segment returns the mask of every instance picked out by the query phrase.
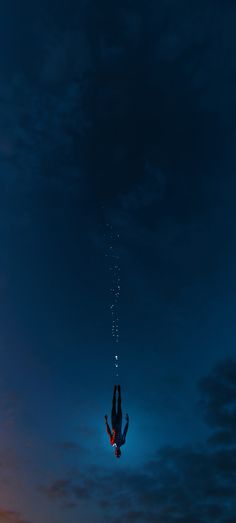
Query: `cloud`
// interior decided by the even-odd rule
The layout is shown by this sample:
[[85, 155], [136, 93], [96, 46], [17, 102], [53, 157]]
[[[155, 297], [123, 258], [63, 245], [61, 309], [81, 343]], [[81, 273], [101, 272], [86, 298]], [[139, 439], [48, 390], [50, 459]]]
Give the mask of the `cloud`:
[[57, 480], [55, 481], [50, 485], [46, 487], [44, 486], [40, 487], [41, 492], [43, 492], [48, 498], [52, 500], [57, 499], [63, 499], [63, 500], [67, 498], [70, 492], [71, 480], [67, 479], [60, 479], [62, 480]]
[[[0, 152], [5, 162], [15, 164], [30, 184], [53, 183], [58, 186], [73, 188], [79, 197], [81, 189], [80, 182], [84, 175], [88, 183], [87, 190], [91, 190], [107, 205], [118, 198], [127, 207], [147, 206], [162, 197], [165, 192], [162, 181], [170, 178], [173, 183], [178, 171], [178, 183], [175, 189], [193, 199], [191, 205], [196, 207], [196, 197], [201, 198], [201, 179], [206, 177], [206, 171], [201, 175], [203, 166], [224, 151], [224, 135], [219, 118], [207, 108], [213, 97], [207, 85], [215, 71], [209, 71], [208, 63], [210, 53], [216, 52], [218, 23], [220, 12], [209, 2], [200, 2], [189, 10], [183, 1], [162, 2], [149, 7], [139, 4], [121, 9], [118, 5], [112, 12], [105, 2], [106, 14], [105, 18], [94, 2], [89, 2], [83, 8], [83, 16], [77, 16], [71, 29], [54, 26], [37, 32], [38, 42], [35, 51], [36, 77], [32, 79], [31, 68], [24, 67], [22, 74], [13, 68], [11, 82], [2, 82], [0, 107], [2, 114], [0, 130]], [[195, 185], [195, 192], [187, 189], [192, 182], [189, 176], [190, 167], [199, 176]], [[153, 172], [162, 173], [158, 180], [146, 182], [150, 165]], [[225, 60], [219, 63], [230, 74], [232, 64], [226, 53]], [[220, 97], [222, 92], [215, 83], [215, 91]], [[225, 16], [229, 19], [230, 13], [224, 8]], [[200, 17], [202, 21], [200, 27], [197, 22]], [[221, 141], [221, 148], [214, 147]], [[147, 38], [139, 37], [147, 33]]]
[[87, 453], [85, 454], [89, 453], [89, 450], [84, 447], [84, 446], [77, 443], [78, 442], [70, 441], [65, 441], [60, 443], [59, 443], [56, 445], [61, 451], [66, 452], [70, 452], [83, 453], [81, 454]]
[[[176, 448], [172, 446], [160, 448], [150, 461], [145, 463], [142, 470], [128, 468], [114, 472], [100, 467], [93, 468], [89, 467], [85, 470], [75, 473], [68, 479], [57, 480], [42, 490], [52, 501], [59, 501], [65, 507], [65, 502], [69, 504], [93, 501], [93, 505], [97, 504], [98, 510], [107, 515], [113, 523], [120, 521], [126, 523], [139, 520], [145, 523], [153, 523], [157, 521], [164, 523], [228, 523], [236, 517], [236, 506], [234, 501], [236, 493], [235, 481], [236, 467], [236, 434], [231, 431], [230, 444], [223, 438], [223, 445], [216, 448], [209, 440], [204, 444], [184, 446]], [[226, 425], [232, 426], [230, 418], [221, 415], [222, 403], [230, 412], [233, 395], [232, 391], [235, 385], [235, 371], [236, 361], [223, 361], [205, 378], [200, 383], [203, 412], [207, 412], [206, 419], [210, 421], [210, 427], [213, 419], [217, 430], [216, 436], [220, 427], [223, 433]], [[213, 408], [213, 418], [211, 414]]]
[[0, 405], [2, 420], [2, 426], [5, 428], [14, 426], [16, 421], [16, 415], [19, 410], [22, 398], [20, 394], [19, 394], [14, 391], [6, 391], [5, 384], [4, 387], [0, 388]]
[[[211, 171], [217, 172], [225, 152], [225, 129], [216, 109], [219, 105], [212, 94], [212, 77], [219, 76], [214, 84], [214, 95], [221, 98], [225, 90], [222, 80], [225, 72], [232, 77], [232, 62], [222, 42], [223, 61], [217, 48], [220, 12], [211, 2], [200, 2], [190, 9], [183, 0], [167, 2], [163, 0], [148, 7], [139, 3], [121, 8], [118, 4], [112, 11], [106, 1], [100, 11], [92, 0], [80, 8], [70, 31], [55, 14], [41, 32], [37, 23], [37, 45], [27, 67], [12, 70], [11, 79], [1, 83], [0, 109], [2, 114], [0, 130], [1, 180], [8, 198], [1, 212], [1, 222], [15, 228], [27, 229], [38, 208], [48, 207], [53, 214], [66, 219], [65, 208], [68, 203], [76, 208], [76, 216], [86, 204], [86, 215], [90, 206], [103, 203], [107, 215], [113, 208], [113, 219], [120, 227], [128, 243], [133, 238], [141, 243], [143, 248], [159, 241], [159, 259], [185, 258], [186, 242], [194, 240], [198, 254], [205, 248], [198, 248], [199, 241], [204, 242], [206, 228], [200, 219], [212, 201], [212, 185], [216, 191], [217, 179], [212, 180]], [[209, 63], [216, 52], [220, 70], [209, 68]], [[231, 15], [229, 8], [220, 6], [228, 22]], [[17, 194], [17, 207], [13, 194]], [[233, 112], [231, 107], [225, 117]], [[52, 197], [56, 205], [51, 206]], [[27, 37], [23, 41], [27, 47]]]
[[29, 521], [24, 519], [21, 515], [21, 514], [15, 511], [5, 510], [7, 509], [0, 508], [0, 522], [5, 523], [29, 523]]
[[218, 365], [208, 377], [203, 379], [200, 384], [200, 389], [203, 397], [202, 398], [200, 404], [203, 410], [205, 419], [210, 426], [214, 429], [220, 430], [212, 436], [214, 442], [229, 444], [235, 443], [236, 425], [236, 360], [228, 359]]
[[[91, 77], [93, 82], [85, 95], [88, 119], [90, 123], [85, 142], [87, 152], [94, 143], [93, 155], [88, 158], [86, 171], [92, 179], [98, 196], [109, 205], [109, 199], [113, 204], [116, 197], [124, 196], [141, 183], [146, 178], [145, 165], [149, 162], [170, 178], [173, 185], [176, 178], [175, 193], [176, 201], [181, 192], [190, 199], [189, 206], [199, 213], [202, 181], [206, 179], [206, 166], [223, 156], [226, 142], [220, 118], [212, 106], [211, 77], [220, 73], [213, 68], [209, 69], [212, 54], [217, 53], [217, 37], [221, 12], [209, 2], [199, 2], [187, 9], [185, 1], [162, 2], [148, 7], [139, 3], [120, 10], [120, 6], [111, 11], [107, 5], [105, 19], [91, 1], [88, 17], [88, 38], [94, 58], [94, 72]], [[225, 61], [220, 62], [220, 68], [232, 72], [232, 65], [222, 45], [222, 52], [225, 56]], [[95, 38], [94, 33], [89, 31], [93, 19], [99, 20], [99, 37]], [[223, 93], [218, 87], [219, 79], [214, 88], [216, 106]], [[221, 151], [215, 151], [216, 144], [221, 145]], [[231, 15], [225, 8], [224, 13], [226, 18]], [[194, 184], [194, 191], [187, 190]], [[120, 49], [117, 53], [111, 51], [115, 49]]]
[[151, 165], [150, 162], [146, 162], [144, 168], [144, 172], [145, 176], [143, 180], [136, 185], [134, 189], [132, 189], [124, 195], [120, 197], [121, 208], [127, 211], [132, 212], [151, 206], [158, 203], [165, 195], [166, 178], [161, 171]]
[[[16, 223], [20, 221], [20, 216], [32, 212], [30, 200], [36, 196], [39, 204], [41, 195], [54, 190], [54, 197], [63, 195], [73, 199], [75, 191], [78, 200], [82, 201], [86, 191], [86, 179], [82, 180], [81, 169], [78, 160], [78, 147], [80, 140], [80, 135], [84, 133], [87, 124], [83, 112], [81, 101], [81, 92], [83, 88], [85, 71], [89, 68], [89, 58], [85, 32], [66, 30], [62, 34], [56, 27], [47, 32], [46, 27], [44, 33], [38, 29], [37, 35], [38, 45], [34, 58], [37, 63], [37, 77], [33, 81], [29, 69], [23, 67], [20, 73], [17, 67], [11, 71], [11, 80], [2, 78], [0, 90], [0, 109], [1, 113], [0, 132], [0, 181], [3, 191], [11, 195], [4, 211], [9, 219], [13, 216]], [[11, 205], [12, 193], [17, 193], [18, 205]], [[27, 61], [27, 52], [23, 58]]]

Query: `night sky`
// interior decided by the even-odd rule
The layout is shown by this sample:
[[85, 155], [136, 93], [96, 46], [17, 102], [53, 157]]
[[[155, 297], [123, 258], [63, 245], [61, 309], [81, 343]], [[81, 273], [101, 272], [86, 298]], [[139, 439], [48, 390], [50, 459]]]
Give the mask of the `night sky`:
[[[236, 232], [236, 4], [231, 0], [119, 0], [15, 1], [1, 0], [0, 5], [0, 523], [236, 523]], [[122, 387], [123, 412], [129, 414], [130, 426], [120, 460], [116, 459], [105, 430], [104, 413], [110, 416], [113, 387], [118, 380]], [[116, 313], [119, 324], [119, 343], [112, 335], [111, 306], [113, 302], [111, 257], [106, 255], [111, 245], [119, 259], [120, 290]], [[114, 355], [119, 354], [119, 377], [115, 376]], [[111, 226], [116, 240], [108, 237]]]

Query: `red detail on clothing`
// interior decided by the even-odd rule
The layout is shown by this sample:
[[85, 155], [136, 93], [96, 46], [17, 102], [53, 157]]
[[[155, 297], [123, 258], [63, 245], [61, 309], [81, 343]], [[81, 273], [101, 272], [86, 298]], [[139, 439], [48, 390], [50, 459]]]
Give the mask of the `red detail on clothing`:
[[110, 442], [112, 446], [115, 442], [116, 438], [116, 432], [114, 429], [113, 432], [112, 436], [110, 436]]

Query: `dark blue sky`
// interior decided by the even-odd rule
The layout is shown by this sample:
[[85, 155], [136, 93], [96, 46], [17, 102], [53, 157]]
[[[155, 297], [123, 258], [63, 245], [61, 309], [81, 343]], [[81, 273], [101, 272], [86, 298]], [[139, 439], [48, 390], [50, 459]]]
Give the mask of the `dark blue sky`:
[[[7, 523], [119, 523], [235, 523], [236, 519], [236, 348], [235, 310], [236, 304], [235, 256], [236, 132], [236, 7], [234, 2], [173, 0], [112, 2], [91, 0], [51, 2], [0, 2], [0, 369], [0, 522]], [[106, 253], [106, 222], [120, 235], [117, 248], [120, 258], [121, 290], [119, 306], [120, 338], [118, 348], [124, 412], [130, 413], [130, 428], [120, 461], [115, 459], [104, 428], [104, 413], [110, 414], [114, 374], [114, 346], [111, 335], [110, 292], [111, 281]]]

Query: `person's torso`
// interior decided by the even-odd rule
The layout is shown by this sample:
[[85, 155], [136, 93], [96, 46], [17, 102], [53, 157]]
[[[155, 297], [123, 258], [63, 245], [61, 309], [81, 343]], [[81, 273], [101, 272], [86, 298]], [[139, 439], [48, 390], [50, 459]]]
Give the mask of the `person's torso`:
[[121, 446], [125, 443], [125, 439], [124, 439], [121, 431], [119, 430], [113, 430], [111, 440], [111, 444], [114, 446], [120, 447]]

